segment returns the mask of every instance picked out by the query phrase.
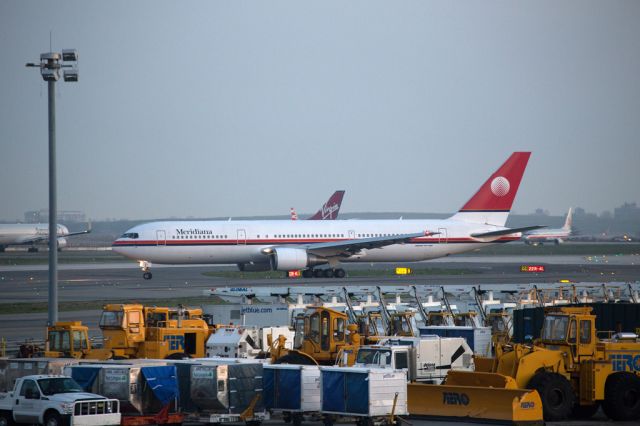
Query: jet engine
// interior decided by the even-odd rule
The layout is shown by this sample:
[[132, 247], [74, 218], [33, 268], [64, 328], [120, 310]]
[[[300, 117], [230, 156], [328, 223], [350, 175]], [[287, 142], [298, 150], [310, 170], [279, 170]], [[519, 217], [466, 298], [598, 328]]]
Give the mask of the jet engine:
[[57, 238], [57, 247], [58, 249], [63, 248], [67, 246], [67, 239], [65, 238]]
[[274, 248], [271, 253], [271, 266], [273, 270], [289, 271], [290, 270], [303, 269], [307, 267], [328, 263], [327, 259], [306, 252], [306, 250], [297, 248]]
[[255, 272], [270, 271], [272, 266], [268, 263], [238, 263], [237, 265], [239, 270], [245, 272]]

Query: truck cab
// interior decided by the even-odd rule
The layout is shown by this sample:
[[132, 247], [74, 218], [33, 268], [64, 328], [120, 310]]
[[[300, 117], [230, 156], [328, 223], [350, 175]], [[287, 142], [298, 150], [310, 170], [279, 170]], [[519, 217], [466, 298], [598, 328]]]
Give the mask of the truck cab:
[[371, 368], [387, 368], [395, 370], [407, 369], [407, 377], [410, 382], [417, 382], [440, 384], [450, 369], [465, 370], [473, 371], [474, 367], [473, 360], [473, 352], [463, 338], [444, 338], [435, 336], [389, 338], [381, 341], [378, 345], [363, 346], [358, 349], [355, 366]]
[[99, 395], [84, 392], [82, 388], [70, 377], [55, 375], [32, 375], [17, 379], [12, 391], [0, 396], [0, 425], [21, 424], [44, 424], [48, 426], [59, 426], [67, 424], [80, 425], [120, 425], [121, 418], [118, 400], [108, 399]]

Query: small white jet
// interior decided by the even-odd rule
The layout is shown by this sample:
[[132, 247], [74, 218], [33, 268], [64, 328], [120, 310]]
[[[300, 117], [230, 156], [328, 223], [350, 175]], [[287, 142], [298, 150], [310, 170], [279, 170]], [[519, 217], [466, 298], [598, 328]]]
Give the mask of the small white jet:
[[537, 246], [547, 242], [555, 243], [557, 245], [565, 241], [572, 233], [572, 208], [570, 208], [566, 217], [565, 223], [562, 228], [553, 228], [541, 230], [535, 230], [524, 232], [523, 239], [526, 244]]
[[[0, 252], [4, 252], [7, 246], [18, 245], [29, 245], [28, 252], [37, 252], [38, 248], [36, 244], [48, 243], [49, 239], [49, 224], [38, 223], [36, 224], [0, 224]], [[58, 224], [56, 232], [57, 236], [57, 244], [58, 250], [67, 246], [67, 237], [90, 233], [91, 227], [86, 230], [78, 232], [70, 232], [66, 226]]]
[[[170, 221], [146, 223], [131, 228], [112, 244], [113, 251], [139, 261], [145, 280], [152, 277], [150, 270], [151, 263], [170, 264], [237, 264], [239, 269], [244, 271], [277, 270], [281, 271], [302, 270], [303, 277], [345, 277], [345, 271], [338, 266], [344, 262], [411, 262], [427, 260], [469, 251], [495, 243], [502, 243], [520, 239], [522, 232], [542, 227], [505, 228], [505, 224], [530, 156], [530, 152], [515, 152], [507, 160], [480, 188], [477, 192], [456, 214], [445, 220], [301, 220], [205, 221]], [[326, 264], [330, 267], [323, 269], [315, 267]]]

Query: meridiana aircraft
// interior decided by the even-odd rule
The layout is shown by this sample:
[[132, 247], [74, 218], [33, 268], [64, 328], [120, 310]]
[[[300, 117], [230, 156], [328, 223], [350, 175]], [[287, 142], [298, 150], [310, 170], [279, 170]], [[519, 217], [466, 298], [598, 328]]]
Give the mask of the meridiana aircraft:
[[[0, 252], [3, 252], [7, 246], [14, 245], [30, 245], [28, 252], [37, 252], [38, 248], [34, 245], [38, 244], [48, 242], [49, 238], [49, 224], [38, 223], [36, 224], [0, 224]], [[76, 232], [71, 233], [66, 226], [58, 224], [56, 232], [57, 236], [58, 249], [65, 247], [67, 243], [66, 237], [83, 234], [91, 232], [90, 226], [86, 231]]]
[[570, 208], [566, 217], [565, 223], [562, 228], [547, 229], [541, 230], [533, 230], [524, 233], [522, 238], [526, 244], [534, 245], [541, 245], [545, 242], [552, 242], [557, 245], [563, 242], [567, 238], [569, 237], [572, 231], [572, 208]]
[[[335, 191], [327, 201], [314, 215], [305, 220], [333, 220], [337, 219], [337, 218], [345, 191], [343, 190]], [[298, 216], [293, 206], [290, 210], [291, 220], [298, 220]]]
[[[271, 220], [237, 221], [171, 221], [146, 223], [131, 228], [112, 244], [113, 251], [139, 261], [145, 280], [152, 277], [150, 270], [151, 263], [168, 264], [237, 264], [241, 271], [276, 270], [303, 270], [303, 277], [345, 277], [345, 271], [338, 266], [343, 262], [411, 262], [432, 259], [473, 250], [490, 244], [519, 240], [522, 232], [542, 227], [505, 228], [505, 224], [531, 152], [515, 152], [506, 161], [480, 188], [476, 193], [456, 214], [445, 220], [327, 220], [313, 221]], [[329, 267], [325, 269], [315, 268], [326, 263]]]

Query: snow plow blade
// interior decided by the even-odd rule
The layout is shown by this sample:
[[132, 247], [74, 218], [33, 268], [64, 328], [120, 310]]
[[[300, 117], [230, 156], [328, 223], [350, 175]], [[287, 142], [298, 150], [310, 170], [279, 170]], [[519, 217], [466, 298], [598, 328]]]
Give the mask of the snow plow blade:
[[411, 416], [425, 417], [449, 420], [476, 421], [486, 421], [494, 423], [515, 424], [544, 424], [541, 400], [536, 390], [518, 389], [514, 380], [509, 377], [493, 373], [478, 373], [449, 371], [445, 385], [433, 385], [414, 383], [408, 384], [408, 410]]

